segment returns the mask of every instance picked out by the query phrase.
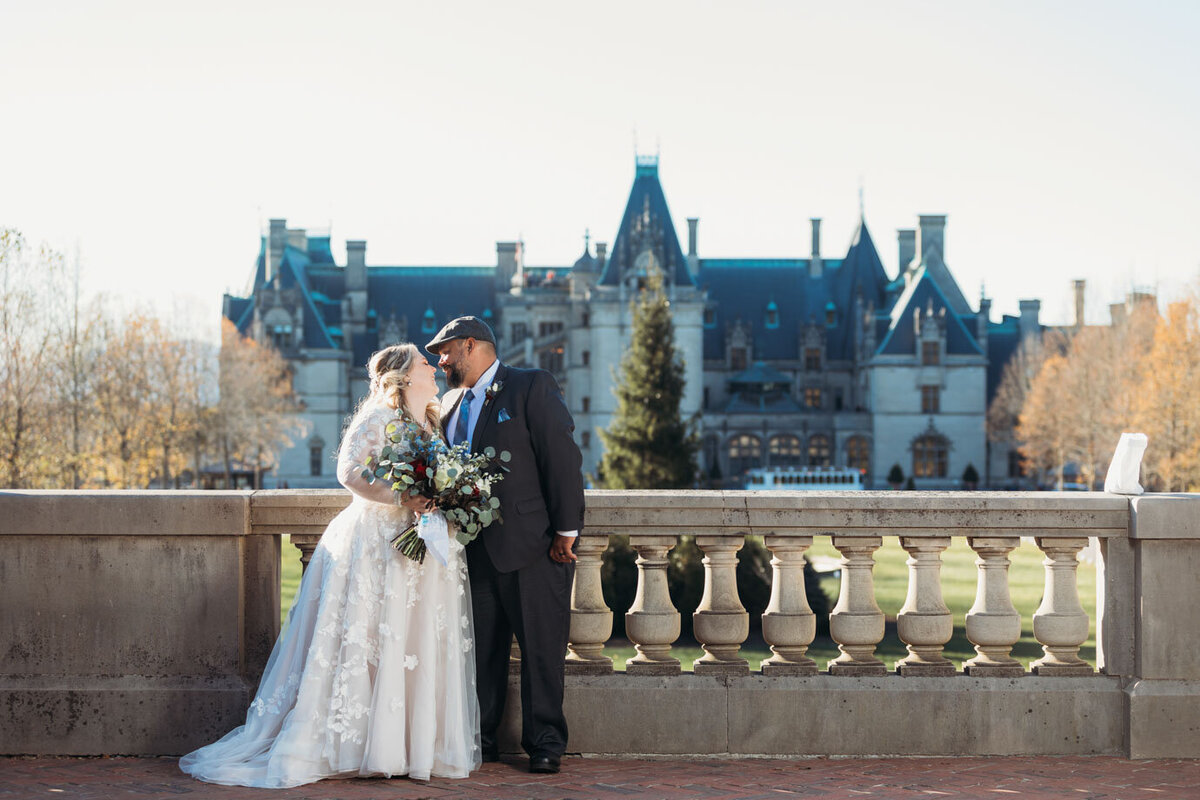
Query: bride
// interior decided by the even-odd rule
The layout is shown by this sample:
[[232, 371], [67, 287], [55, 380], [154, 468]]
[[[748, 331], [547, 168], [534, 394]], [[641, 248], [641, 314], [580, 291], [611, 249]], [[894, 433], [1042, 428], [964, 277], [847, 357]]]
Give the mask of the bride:
[[471, 606], [463, 548], [451, 535], [447, 565], [430, 556], [418, 564], [390, 548], [389, 539], [412, 524], [414, 514], [429, 510], [425, 498], [402, 498], [385, 482], [367, 483], [361, 465], [384, 446], [386, 425], [403, 410], [433, 431], [438, 431], [436, 371], [412, 344], [399, 344], [373, 354], [368, 367], [372, 387], [346, 431], [338, 457], [338, 478], [354, 495], [352, 503], [329, 524], [309, 562], [284, 632], [276, 643], [244, 725], [180, 760], [180, 769], [205, 782], [260, 787], [291, 787], [327, 777], [392, 776], [464, 778], [481, 763], [475, 682]]

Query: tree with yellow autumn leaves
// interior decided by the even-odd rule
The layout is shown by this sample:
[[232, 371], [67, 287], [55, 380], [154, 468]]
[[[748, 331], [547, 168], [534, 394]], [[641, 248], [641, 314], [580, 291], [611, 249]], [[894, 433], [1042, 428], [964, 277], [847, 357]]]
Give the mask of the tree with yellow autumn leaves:
[[1033, 377], [1017, 404], [1012, 398], [1022, 394], [1017, 376], [1005, 375], [988, 417], [999, 425], [1005, 411], [1019, 405], [1015, 435], [1026, 466], [1053, 479], [1061, 487], [1065, 467], [1075, 465], [1080, 481], [1091, 487], [1102, 481], [1122, 431], [1146, 432], [1150, 442], [1143, 460], [1143, 483], [1151, 490], [1192, 490], [1200, 488], [1200, 295], [1195, 293], [1170, 305], [1165, 316], [1160, 316], [1153, 299], [1144, 296], [1109, 326], [1086, 326], [1063, 338], [1047, 338]]
[[32, 249], [18, 231], [0, 228], [0, 486], [7, 488], [174, 488], [199, 485], [198, 476], [207, 465], [220, 464], [230, 486], [233, 463], [253, 470], [255, 486], [293, 436], [304, 431], [287, 364], [277, 351], [241, 336], [226, 319], [219, 348], [180, 329], [178, 312], [170, 322], [146, 310], [117, 314], [101, 299], [84, 299], [79, 290], [79, 267], [69, 268], [59, 254], [45, 248]]

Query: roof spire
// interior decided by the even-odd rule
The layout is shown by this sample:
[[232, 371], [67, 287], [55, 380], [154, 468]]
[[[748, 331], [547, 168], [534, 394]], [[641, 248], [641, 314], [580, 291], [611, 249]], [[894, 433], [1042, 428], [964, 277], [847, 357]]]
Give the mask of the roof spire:
[[585, 243], [585, 254], [590, 253], [590, 228], [585, 228], [585, 233], [584, 237]]
[[859, 184], [858, 191], [859, 199], [860, 221], [865, 221], [864, 189], [863, 180], [861, 174], [859, 177]]

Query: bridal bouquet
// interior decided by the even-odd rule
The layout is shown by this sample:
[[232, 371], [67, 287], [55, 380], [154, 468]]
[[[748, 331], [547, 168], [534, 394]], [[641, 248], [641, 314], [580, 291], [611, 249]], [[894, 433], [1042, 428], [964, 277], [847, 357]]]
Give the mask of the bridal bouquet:
[[[465, 546], [490, 524], [502, 521], [499, 499], [492, 496], [492, 486], [504, 478], [511, 455], [506, 450], [498, 453], [491, 446], [482, 453], [471, 453], [467, 442], [450, 447], [439, 437], [427, 431], [403, 411], [398, 419], [388, 424], [385, 435], [390, 444], [384, 446], [379, 454], [366, 459], [363, 477], [370, 481], [381, 479], [391, 483], [392, 489], [408, 497], [422, 496], [430, 499], [458, 529], [456, 539]], [[419, 520], [391, 540], [391, 546], [410, 559], [423, 562], [428, 544], [422, 539]]]

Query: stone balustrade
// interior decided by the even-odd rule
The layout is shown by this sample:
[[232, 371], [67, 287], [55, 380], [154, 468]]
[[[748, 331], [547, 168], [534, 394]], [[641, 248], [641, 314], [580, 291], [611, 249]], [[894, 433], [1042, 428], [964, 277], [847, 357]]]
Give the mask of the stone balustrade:
[[[1089, 493], [994, 493], [620, 492], [592, 491], [578, 552], [567, 665], [571, 750], [601, 753], [864, 754], [1097, 753], [1199, 757], [1200, 627], [1190, 610], [1200, 598], [1200, 495], [1157, 495], [1134, 499]], [[0, 753], [177, 752], [237, 723], [278, 627], [278, 534], [288, 534], [306, 562], [327, 522], [350, 501], [343, 491], [293, 490], [219, 493], [0, 493], [0, 653]], [[613, 534], [626, 534], [637, 556], [638, 587], [624, 627], [637, 652], [618, 673], [604, 651], [614, 620], [601, 591], [601, 556]], [[817, 628], [804, 588], [805, 552], [825, 536], [841, 556], [840, 590], [828, 622], [839, 653], [822, 673], [807, 653]], [[704, 588], [691, 625], [704, 654], [684, 665], [673, 652], [682, 622], [666, 586], [667, 556], [682, 536], [692, 536], [704, 557]], [[1031, 622], [1043, 654], [1028, 671], [1011, 656], [1023, 623], [1009, 596], [1009, 557], [1025, 537], [1045, 554], [1043, 599]], [[754, 671], [741, 653], [752, 623], [736, 587], [737, 553], [748, 536], [759, 536], [771, 554], [771, 599], [758, 622], [772, 654]], [[965, 624], [976, 655], [960, 665], [943, 655], [954, 625], [941, 590], [942, 553], [963, 539], [977, 555], [977, 591]], [[877, 655], [886, 619], [875, 598], [874, 562], [885, 540], [897, 541], [908, 556], [908, 592], [894, 622], [908, 653], [891, 665]], [[1076, 579], [1079, 553], [1091, 536], [1100, 540], [1095, 621], [1082, 610]], [[164, 735], [183, 715], [195, 719], [193, 741]], [[1078, 655], [1094, 623], [1097, 645], [1094, 666]], [[156, 703], [155, 715], [129, 710], [134, 701]], [[509, 713], [507, 738], [514, 745], [519, 715]]]

